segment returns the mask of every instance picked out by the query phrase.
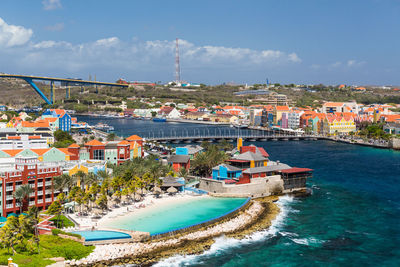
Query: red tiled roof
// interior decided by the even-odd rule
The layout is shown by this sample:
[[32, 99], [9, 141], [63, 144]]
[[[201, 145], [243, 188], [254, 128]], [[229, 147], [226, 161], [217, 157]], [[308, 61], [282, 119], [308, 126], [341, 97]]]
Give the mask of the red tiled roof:
[[50, 148], [46, 148], [44, 149], [30, 149], [31, 151], [35, 153], [39, 156], [40, 156], [46, 153], [50, 150]]
[[277, 106], [274, 108], [278, 111], [289, 111], [289, 107], [287, 106]]
[[143, 140], [140, 136], [136, 135], [133, 135], [127, 138], [125, 139], [129, 141], [134, 141]]
[[22, 149], [13, 149], [9, 150], [1, 150], [4, 152], [13, 157], [15, 156], [22, 151], [24, 150]]
[[67, 147], [70, 148], [80, 148], [80, 146], [78, 144], [74, 143], [69, 146]]
[[281, 170], [280, 172], [283, 173], [290, 174], [294, 173], [311, 172], [313, 171], [313, 169], [305, 168], [301, 168], [293, 167], [293, 168]]
[[68, 148], [56, 148], [67, 155], [74, 156], [74, 154], [68, 151]]
[[327, 102], [322, 105], [326, 106], [335, 107], [339, 107], [343, 105], [345, 103], [341, 102]]
[[85, 146], [102, 146], [106, 145], [101, 142], [95, 139], [90, 141], [86, 143], [85, 142]]
[[19, 140], [22, 138], [19, 136], [8, 136], [7, 139], [10, 140]]
[[130, 145], [130, 142], [129, 142], [125, 140], [122, 141], [117, 144], [120, 145]]

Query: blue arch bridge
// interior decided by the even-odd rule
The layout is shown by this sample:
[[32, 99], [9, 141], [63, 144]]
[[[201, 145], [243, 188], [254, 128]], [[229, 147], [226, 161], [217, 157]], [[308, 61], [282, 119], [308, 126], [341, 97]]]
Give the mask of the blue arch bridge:
[[[54, 83], [57, 82], [61, 83], [61, 85], [65, 86], [66, 93], [65, 94], [66, 99], [70, 99], [71, 86], [81, 86], [81, 92], [83, 92], [83, 86], [88, 85], [95, 86], [96, 90], [96, 93], [98, 93], [98, 86], [109, 86], [125, 88], [129, 86], [125, 84], [112, 83], [93, 81], [82, 80], [78, 79], [62, 78], [56, 78], [36, 76], [19, 75], [7, 74], [0, 74], [0, 78], [12, 78], [25, 80], [39, 95], [46, 103], [50, 105], [55, 103], [55, 92]], [[50, 82], [50, 100], [43, 92], [34, 82], [34, 80], [41, 81]]]

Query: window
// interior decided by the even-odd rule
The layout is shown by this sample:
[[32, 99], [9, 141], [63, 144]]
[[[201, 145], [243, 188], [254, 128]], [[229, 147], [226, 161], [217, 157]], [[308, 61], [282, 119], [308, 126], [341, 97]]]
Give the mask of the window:
[[93, 155], [93, 159], [98, 160], [104, 160], [104, 150], [94, 150]]

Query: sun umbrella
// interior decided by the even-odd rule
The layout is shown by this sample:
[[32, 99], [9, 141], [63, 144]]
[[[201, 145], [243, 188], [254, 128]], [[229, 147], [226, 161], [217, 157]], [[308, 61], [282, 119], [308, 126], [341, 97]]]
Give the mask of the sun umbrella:
[[153, 190], [154, 193], [162, 193], [162, 192], [161, 188], [157, 187], [154, 187]]
[[175, 193], [179, 191], [174, 187], [169, 187], [167, 190], [168, 193]]
[[125, 202], [129, 201], [129, 197], [127, 195], [123, 195], [121, 198], [122, 201]]
[[7, 218], [11, 216], [17, 217], [18, 215], [15, 213], [10, 213], [7, 217]]
[[7, 220], [8, 219], [4, 217], [0, 217], [0, 223], [6, 222]]

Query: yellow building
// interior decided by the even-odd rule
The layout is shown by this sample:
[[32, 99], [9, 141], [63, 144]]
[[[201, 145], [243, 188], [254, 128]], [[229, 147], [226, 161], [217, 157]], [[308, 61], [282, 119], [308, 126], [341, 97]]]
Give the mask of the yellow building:
[[324, 133], [329, 135], [344, 134], [348, 134], [351, 132], [355, 132], [356, 130], [356, 126], [353, 118], [351, 117], [339, 116], [331, 115], [333, 116], [328, 116], [324, 119], [323, 124], [323, 129]]

